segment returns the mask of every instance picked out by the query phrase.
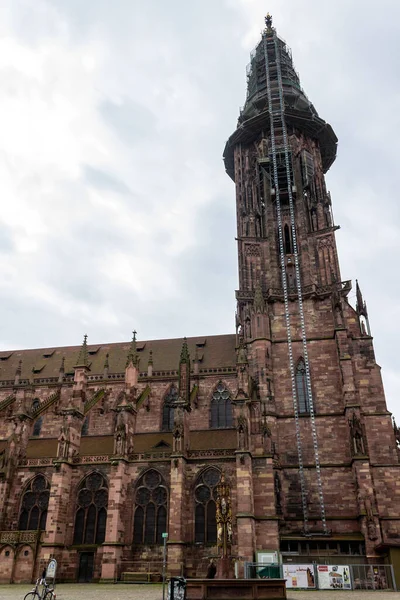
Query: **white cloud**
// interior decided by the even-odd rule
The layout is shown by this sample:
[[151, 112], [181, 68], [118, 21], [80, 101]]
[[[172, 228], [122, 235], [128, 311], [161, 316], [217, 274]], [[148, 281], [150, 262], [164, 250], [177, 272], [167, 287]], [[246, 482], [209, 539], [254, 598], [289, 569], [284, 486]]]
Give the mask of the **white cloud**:
[[393, 0], [384, 0], [378, 12], [370, 0], [338, 1], [334, 7], [318, 0], [269, 0], [232, 0], [189, 3], [173, 0], [167, 5], [151, 0], [144, 4], [121, 0], [111, 6], [106, 0], [5, 0], [0, 7], [0, 176], [2, 195], [0, 222], [0, 305], [7, 316], [3, 324], [2, 347], [79, 343], [85, 329], [94, 341], [126, 338], [134, 324], [142, 338], [233, 331], [235, 272], [235, 197], [233, 184], [224, 173], [221, 157], [225, 140], [234, 130], [239, 107], [245, 99], [245, 70], [251, 48], [258, 42], [266, 9], [272, 13], [279, 32], [290, 44], [303, 87], [323, 119], [331, 122], [339, 138], [339, 154], [328, 176], [337, 223], [344, 225], [338, 239], [343, 279], [359, 277], [369, 307], [378, 358], [388, 379], [388, 399], [392, 408], [400, 391], [397, 370], [398, 302], [400, 287], [396, 277], [399, 233], [397, 159], [400, 149], [398, 104], [400, 89], [396, 75], [399, 50], [400, 6]]

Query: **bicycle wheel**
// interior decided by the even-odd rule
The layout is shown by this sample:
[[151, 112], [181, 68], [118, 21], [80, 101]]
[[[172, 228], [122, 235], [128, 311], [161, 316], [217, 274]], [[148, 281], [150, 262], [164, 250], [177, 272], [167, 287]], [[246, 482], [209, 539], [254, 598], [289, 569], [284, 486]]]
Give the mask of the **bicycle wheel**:
[[[40, 595], [36, 592], [32, 591], [28, 593], [27, 593], [24, 598], [23, 600], [40, 600]], [[50, 599], [51, 598], [47, 599], [50, 600]]]

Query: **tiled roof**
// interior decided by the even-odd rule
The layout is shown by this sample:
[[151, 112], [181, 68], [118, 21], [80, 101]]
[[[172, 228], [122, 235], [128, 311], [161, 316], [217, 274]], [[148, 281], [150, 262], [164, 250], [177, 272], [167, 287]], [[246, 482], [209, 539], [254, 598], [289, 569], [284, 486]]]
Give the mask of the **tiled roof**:
[[[57, 378], [63, 356], [65, 357], [65, 374], [73, 373], [81, 349], [81, 345], [67, 347], [5, 351], [0, 352], [0, 381], [13, 380], [20, 360], [22, 361], [22, 380], [31, 378], [33, 368], [35, 379]], [[192, 363], [194, 358], [196, 346], [201, 349], [198, 355], [202, 358], [199, 365], [200, 369], [234, 367], [236, 363], [235, 344], [235, 334], [229, 334], [204, 337], [188, 338], [187, 343]], [[140, 372], [146, 372], [150, 350], [152, 350], [153, 366], [153, 372], [178, 370], [183, 338], [158, 340], [138, 341], [137, 348], [140, 359]], [[126, 361], [131, 342], [127, 342], [88, 345], [88, 360], [90, 367], [90, 374], [102, 375], [107, 353], [109, 354], [109, 373], [124, 373]]]
[[[199, 430], [190, 432], [190, 446], [191, 450], [227, 449], [236, 449], [236, 429], [228, 429], [226, 430]], [[173, 441], [171, 432], [151, 432], [153, 433], [135, 434], [133, 438], [133, 452], [167, 451], [172, 450]], [[79, 454], [83, 456], [92, 455], [107, 454], [112, 454], [114, 446], [114, 438], [111, 434], [101, 436], [83, 436], [81, 439]], [[44, 439], [34, 439], [30, 438], [27, 448], [27, 458], [56, 457], [58, 440], [54, 438]], [[4, 448], [6, 444], [5, 440], [0, 440], [0, 451]]]

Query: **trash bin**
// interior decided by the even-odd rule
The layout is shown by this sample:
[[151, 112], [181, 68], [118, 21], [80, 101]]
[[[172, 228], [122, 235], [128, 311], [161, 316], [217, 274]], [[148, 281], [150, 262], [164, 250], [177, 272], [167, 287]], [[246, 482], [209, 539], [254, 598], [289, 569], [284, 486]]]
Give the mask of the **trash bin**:
[[171, 577], [168, 583], [167, 600], [186, 600], [186, 579], [183, 577]]

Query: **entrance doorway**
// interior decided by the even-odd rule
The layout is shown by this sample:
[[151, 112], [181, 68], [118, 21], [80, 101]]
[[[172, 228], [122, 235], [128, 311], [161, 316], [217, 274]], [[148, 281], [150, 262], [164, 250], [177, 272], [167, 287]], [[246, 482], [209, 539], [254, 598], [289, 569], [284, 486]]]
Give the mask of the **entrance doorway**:
[[94, 560], [95, 552], [81, 552], [80, 554], [79, 561], [78, 582], [82, 583], [91, 582], [93, 578]]

